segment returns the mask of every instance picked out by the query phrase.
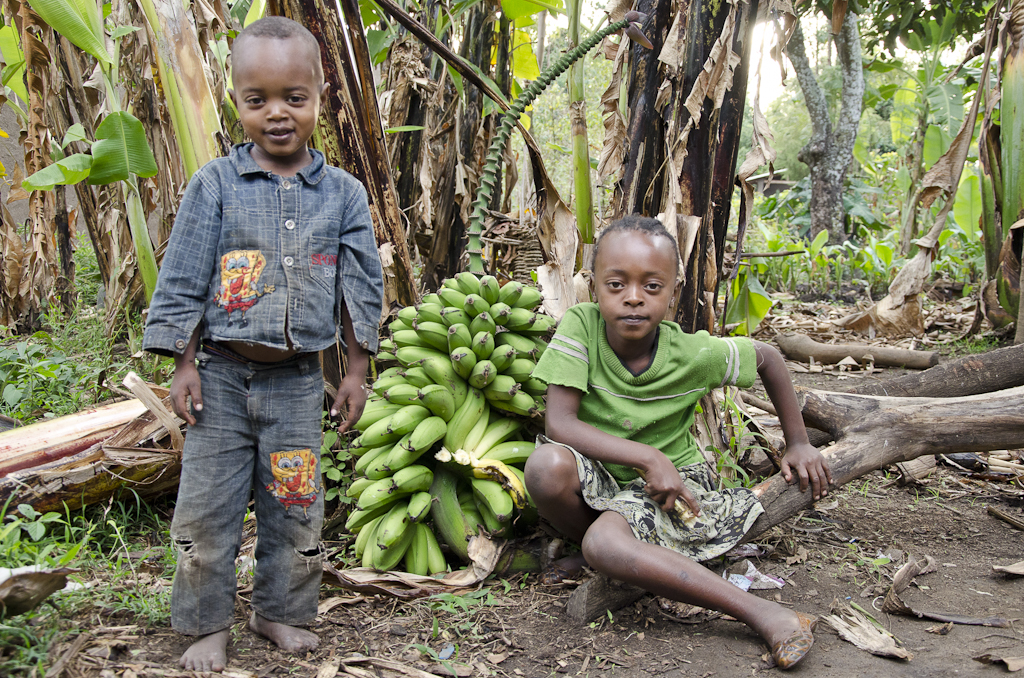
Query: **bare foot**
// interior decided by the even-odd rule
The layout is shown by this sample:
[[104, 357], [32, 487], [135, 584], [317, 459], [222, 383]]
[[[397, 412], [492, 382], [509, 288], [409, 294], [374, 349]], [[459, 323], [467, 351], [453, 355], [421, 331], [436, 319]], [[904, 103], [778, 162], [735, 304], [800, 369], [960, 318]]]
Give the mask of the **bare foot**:
[[187, 670], [202, 672], [222, 672], [226, 665], [226, 647], [229, 636], [229, 628], [218, 632], [201, 637], [190, 646], [180, 658], [179, 665]]
[[562, 583], [565, 579], [575, 579], [580, 573], [583, 567], [587, 565], [585, 558], [581, 551], [554, 561], [549, 564], [540, 574], [540, 583], [547, 585], [553, 585]]
[[316, 634], [306, 630], [267, 620], [254, 612], [251, 616], [249, 626], [252, 631], [272, 641], [282, 650], [293, 653], [304, 653], [315, 649], [319, 643], [319, 638]]
[[768, 644], [779, 668], [785, 669], [791, 667], [803, 659], [813, 644], [813, 636], [811, 632], [813, 624], [813, 618], [809, 616], [789, 610], [780, 606], [774, 606], [778, 609], [770, 615], [771, 623], [766, 626], [758, 623], [759, 628], [755, 629]]

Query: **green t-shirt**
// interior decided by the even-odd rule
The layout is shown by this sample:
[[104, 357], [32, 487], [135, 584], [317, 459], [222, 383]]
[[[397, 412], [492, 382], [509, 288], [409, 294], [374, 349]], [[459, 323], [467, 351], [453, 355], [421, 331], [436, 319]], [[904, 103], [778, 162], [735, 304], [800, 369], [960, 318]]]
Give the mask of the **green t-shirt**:
[[[662, 451], [677, 467], [698, 462], [703, 458], [691, 433], [696, 404], [712, 388], [733, 385], [745, 388], [752, 385], [756, 376], [756, 354], [751, 340], [744, 338], [716, 338], [703, 331], [688, 335], [674, 322], [664, 321], [660, 324], [653, 362], [642, 374], [632, 375], [607, 342], [604, 319], [595, 303], [583, 303], [569, 309], [559, 324], [556, 333], [532, 374], [545, 383], [573, 388], [584, 392], [578, 414], [580, 420], [612, 435], [650, 445]], [[625, 482], [637, 477], [635, 470], [622, 465], [604, 464], [617, 480]]]

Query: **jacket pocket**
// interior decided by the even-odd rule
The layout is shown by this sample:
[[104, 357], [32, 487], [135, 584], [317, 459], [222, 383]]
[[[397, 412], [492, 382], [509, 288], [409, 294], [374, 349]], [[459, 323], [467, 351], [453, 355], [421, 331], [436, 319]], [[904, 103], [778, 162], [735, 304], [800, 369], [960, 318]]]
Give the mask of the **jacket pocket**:
[[325, 291], [333, 296], [337, 272], [339, 251], [339, 240], [335, 238], [312, 236], [309, 240], [308, 267], [310, 278]]

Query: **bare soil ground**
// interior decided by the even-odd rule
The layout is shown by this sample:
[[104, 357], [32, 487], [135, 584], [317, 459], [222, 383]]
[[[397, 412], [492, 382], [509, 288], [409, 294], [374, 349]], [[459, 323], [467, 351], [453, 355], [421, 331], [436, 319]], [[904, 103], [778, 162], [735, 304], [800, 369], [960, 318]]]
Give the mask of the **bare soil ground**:
[[[896, 637], [914, 657], [907, 662], [874, 656], [841, 639], [828, 624], [819, 623], [814, 649], [792, 674], [831, 677], [998, 675], [1007, 669], [972, 661], [978, 656], [1024, 657], [1024, 622], [1014, 621], [1007, 627], [956, 625], [944, 636], [934, 632], [938, 622], [884, 614], [880, 604], [893, 574], [910, 557], [934, 556], [939, 570], [918, 577], [902, 599], [916, 610], [1024, 620], [1024, 579], [993, 572], [993, 565], [1009, 565], [1024, 560], [1024, 533], [986, 513], [990, 504], [1024, 521], [1024, 492], [1019, 485], [974, 479], [959, 471], [941, 467], [918, 485], [899, 487], [894, 476], [878, 471], [834, 493], [810, 510], [778, 527], [757, 542], [766, 554], [751, 560], [760, 571], [785, 580], [783, 589], [758, 592], [796, 610], [827, 616], [834, 600], [858, 604]], [[678, 610], [651, 596], [582, 626], [570, 622], [563, 611], [575, 581], [544, 587], [533, 575], [493, 582], [466, 597], [451, 596], [408, 602], [323, 589], [324, 611], [312, 629], [321, 636], [321, 648], [301, 658], [285, 654], [244, 628], [246, 590], [240, 591], [238, 615], [229, 652], [229, 676], [334, 676], [336, 671], [369, 678], [387, 678], [402, 674], [352, 661], [360, 655], [399, 661], [409, 676], [417, 668], [437, 675], [496, 676], [751, 676], [773, 671], [767, 647], [741, 623], [702, 612], [682, 619]], [[176, 661], [189, 642], [165, 626], [141, 627], [135, 620], [100, 610], [90, 620], [78, 619], [79, 628], [91, 629], [80, 637], [70, 636], [50, 650], [53, 661], [69, 653], [66, 676], [177, 676]], [[828, 374], [794, 374], [800, 385], [837, 390], [855, 380]], [[866, 378], [885, 378], [898, 372], [889, 370]]]

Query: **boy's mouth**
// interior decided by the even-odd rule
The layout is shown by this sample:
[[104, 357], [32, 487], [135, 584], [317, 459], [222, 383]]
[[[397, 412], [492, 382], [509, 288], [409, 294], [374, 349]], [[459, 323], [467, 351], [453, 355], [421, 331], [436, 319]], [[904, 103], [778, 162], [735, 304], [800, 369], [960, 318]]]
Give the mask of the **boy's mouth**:
[[286, 128], [276, 128], [265, 131], [265, 135], [268, 137], [279, 140], [287, 137], [292, 134], [293, 130]]
[[647, 316], [633, 315], [628, 315], [624, 316], [620, 316], [620, 320], [628, 324], [639, 324], [647, 320]]

